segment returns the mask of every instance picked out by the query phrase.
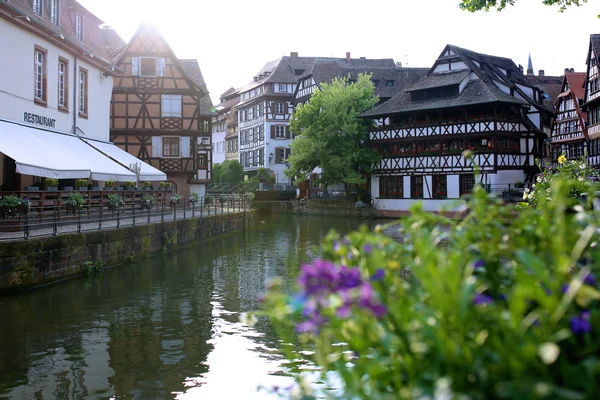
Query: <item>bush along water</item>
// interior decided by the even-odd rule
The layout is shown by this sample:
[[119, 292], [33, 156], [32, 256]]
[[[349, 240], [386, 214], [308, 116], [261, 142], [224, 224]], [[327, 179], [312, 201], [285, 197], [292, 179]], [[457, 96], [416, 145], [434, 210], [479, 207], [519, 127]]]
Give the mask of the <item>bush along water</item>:
[[[477, 185], [467, 201], [468, 213], [464, 219], [456, 220], [424, 212], [420, 204], [413, 205], [410, 217], [370, 231], [365, 227], [346, 236], [331, 232], [324, 241], [320, 258], [302, 267], [293, 293], [276, 280], [263, 299], [264, 311], [275, 324], [283, 342], [293, 346], [282, 346], [290, 359], [306, 357], [319, 368], [319, 380], [336, 388], [327, 398], [368, 399], [595, 399], [600, 391], [600, 312], [599, 301], [600, 257], [599, 212], [573, 202], [574, 193], [592, 191], [591, 181], [566, 176], [560, 173], [548, 183], [550, 191], [536, 207], [517, 208], [503, 204]], [[301, 398], [315, 398], [312, 385], [300, 384], [296, 388]], [[398, 229], [403, 238], [402, 244], [382, 233], [387, 229]], [[314, 349], [313, 356], [303, 356], [289, 349]]]

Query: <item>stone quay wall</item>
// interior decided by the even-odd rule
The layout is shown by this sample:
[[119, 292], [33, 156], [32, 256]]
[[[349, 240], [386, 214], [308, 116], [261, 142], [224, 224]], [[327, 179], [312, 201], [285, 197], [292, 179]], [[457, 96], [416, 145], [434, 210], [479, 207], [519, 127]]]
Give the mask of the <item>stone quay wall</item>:
[[197, 241], [232, 232], [248, 229], [254, 224], [254, 210], [229, 213], [182, 220], [164, 222], [75, 234], [67, 234], [12, 242], [0, 243], [0, 295], [38, 286], [86, 273], [89, 267], [95, 265], [110, 267]]

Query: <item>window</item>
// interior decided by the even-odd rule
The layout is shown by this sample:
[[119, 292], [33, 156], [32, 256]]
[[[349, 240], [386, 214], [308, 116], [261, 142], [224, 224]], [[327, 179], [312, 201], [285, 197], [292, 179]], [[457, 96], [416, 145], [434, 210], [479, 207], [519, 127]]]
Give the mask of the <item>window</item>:
[[256, 117], [258, 118], [262, 116], [263, 114], [263, 104], [259, 104], [257, 109], [257, 113]]
[[264, 140], [264, 131], [263, 126], [259, 126], [257, 127], [256, 128], [256, 132], [257, 140]]
[[59, 24], [59, 0], [50, 0], [50, 20], [53, 24], [58, 26]]
[[384, 199], [387, 198], [391, 199], [396, 198], [403, 198], [403, 176], [382, 176], [379, 180], [379, 197]]
[[35, 13], [39, 15], [42, 15], [42, 0], [32, 0], [32, 8]]
[[423, 198], [423, 177], [421, 176], [411, 176], [411, 198], [414, 199], [419, 199]]
[[34, 53], [34, 102], [46, 104], [47, 98], [47, 87], [46, 64], [46, 59], [47, 51], [36, 45]]
[[248, 120], [250, 120], [254, 119], [254, 107], [252, 107], [248, 109]]
[[282, 103], [276, 103], [276, 114], [283, 114], [284, 112], [284, 104]]
[[152, 57], [141, 57], [140, 60], [140, 76], [147, 77], [156, 77], [157, 75], [157, 67], [156, 69], [157, 63], [156, 58]]
[[394, 87], [394, 80], [386, 80], [386, 87]]
[[182, 117], [182, 95], [161, 95], [161, 117], [173, 117], [178, 118]]
[[475, 176], [472, 174], [463, 174], [465, 175], [460, 175], [460, 194], [463, 195], [471, 193], [475, 184]]
[[84, 41], [84, 23], [83, 16], [76, 14], [75, 21], [75, 29], [76, 39], [80, 41]]
[[180, 157], [180, 141], [179, 137], [162, 137], [162, 149], [163, 149], [162, 153], [163, 157]]
[[68, 74], [68, 61], [64, 59], [59, 57], [58, 68], [58, 108], [62, 110], [68, 110], [68, 81], [69, 83]]
[[88, 111], [88, 74], [87, 70], [80, 68], [79, 73], [79, 112], [80, 116], [87, 117]]
[[279, 92], [287, 92], [287, 85], [285, 84], [279, 84]]
[[373, 85], [376, 89], [377, 88], [379, 84], [379, 80], [372, 80]]
[[260, 148], [257, 152], [258, 163], [260, 166], [264, 166], [264, 149]]
[[280, 139], [284, 139], [285, 137], [285, 126], [283, 125], [279, 125], [275, 126], [275, 138]]
[[447, 198], [447, 175], [432, 175], [432, 198], [443, 199]]
[[286, 159], [291, 155], [291, 148], [279, 147], [274, 150], [276, 150], [275, 155], [275, 163], [279, 164], [284, 163], [286, 163]]

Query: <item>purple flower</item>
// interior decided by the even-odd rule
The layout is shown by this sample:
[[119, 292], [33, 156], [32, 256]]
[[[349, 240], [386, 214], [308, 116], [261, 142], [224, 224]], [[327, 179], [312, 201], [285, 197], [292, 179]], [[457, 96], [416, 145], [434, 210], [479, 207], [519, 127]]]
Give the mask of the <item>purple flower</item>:
[[385, 272], [382, 268], [378, 269], [377, 270], [373, 276], [371, 278], [372, 281], [380, 281], [384, 278], [385, 274]]
[[300, 323], [295, 326], [297, 330], [302, 333], [312, 333], [317, 334], [319, 330], [328, 320], [319, 314], [314, 314], [312, 318], [306, 321]]
[[352, 260], [353, 258], [353, 256], [351, 252], [348, 252], [346, 257], [348, 260]]
[[353, 288], [358, 287], [362, 283], [360, 274], [360, 270], [357, 268], [349, 268], [342, 265], [339, 272], [338, 280], [338, 284], [336, 289], [340, 290], [344, 290]]
[[474, 296], [473, 300], [473, 304], [478, 305], [483, 305], [493, 303], [493, 298], [487, 295], [483, 294], [478, 294]]
[[372, 286], [368, 283], [364, 283], [360, 288], [360, 293], [359, 306], [368, 310], [372, 312], [375, 316], [379, 318], [386, 314], [387, 310], [385, 306], [375, 301], [373, 297], [373, 291]]
[[340, 318], [347, 318], [350, 314], [350, 304], [346, 303], [339, 308], [338, 307], [337, 313]]
[[569, 288], [569, 285], [565, 284], [564, 283], [561, 287], [561, 291], [563, 294], [567, 292]]
[[336, 239], [333, 243], [333, 249], [336, 253], [340, 248], [340, 244]]
[[348, 237], [344, 237], [343, 242], [345, 245], [349, 245], [350, 243], [350, 241]]
[[591, 286], [595, 286], [596, 284], [596, 278], [591, 274], [593, 273], [588, 273], [585, 277], [583, 281], [583, 283]]
[[475, 269], [479, 269], [485, 267], [486, 264], [484, 260], [480, 259], [473, 264], [473, 268]]
[[363, 247], [363, 251], [367, 254], [371, 253], [372, 249], [372, 246], [369, 244], [365, 244]]
[[590, 317], [590, 311], [584, 311], [578, 316], [574, 316], [570, 318], [570, 325], [571, 331], [575, 334], [585, 333], [591, 331], [591, 325], [589, 321]]

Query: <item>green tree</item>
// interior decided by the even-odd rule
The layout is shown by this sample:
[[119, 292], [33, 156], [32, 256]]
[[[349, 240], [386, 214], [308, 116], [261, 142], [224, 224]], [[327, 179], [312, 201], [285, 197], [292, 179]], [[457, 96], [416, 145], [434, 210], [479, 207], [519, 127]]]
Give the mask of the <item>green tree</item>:
[[219, 172], [219, 182], [228, 183], [237, 183], [243, 181], [243, 168], [240, 163], [236, 160], [226, 160], [220, 165]]
[[222, 168], [222, 164], [220, 163], [215, 163], [214, 165], [213, 163], [212, 170], [213, 182], [216, 183], [220, 183], [220, 177]]
[[373, 95], [374, 89], [369, 74], [360, 74], [357, 82], [349, 82], [348, 78], [336, 78], [329, 84], [323, 84], [321, 89], [316, 91], [307, 104], [297, 106], [290, 124], [291, 131], [298, 135], [291, 144], [292, 151], [287, 161], [289, 168], [284, 172], [288, 177], [295, 178], [297, 182], [304, 181], [317, 166], [323, 170], [319, 181], [325, 185], [336, 183], [360, 184], [365, 182], [364, 173], [370, 172], [373, 164], [379, 160], [379, 154], [365, 145], [368, 137], [369, 120], [356, 118], [363, 112], [372, 108], [379, 99]]
[[[461, 0], [459, 8], [472, 12], [483, 10], [488, 11], [491, 9], [496, 9], [499, 11], [503, 10], [508, 5], [513, 5], [518, 0]], [[543, 5], [554, 5], [559, 6], [559, 9], [562, 13], [568, 6], [579, 6], [587, 2], [587, 0], [542, 0]]]
[[271, 170], [269, 170], [265, 168], [258, 168], [256, 175], [250, 178], [250, 182], [257, 183], [262, 182], [275, 183], [275, 178]]

